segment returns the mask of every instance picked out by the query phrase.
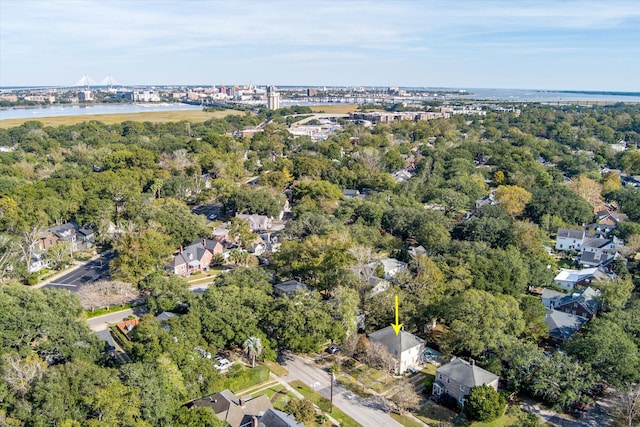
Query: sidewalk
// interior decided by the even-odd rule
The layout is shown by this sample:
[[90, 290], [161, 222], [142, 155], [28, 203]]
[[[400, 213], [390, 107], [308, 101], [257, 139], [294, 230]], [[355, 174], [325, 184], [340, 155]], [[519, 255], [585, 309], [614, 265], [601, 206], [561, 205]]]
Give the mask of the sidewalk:
[[[281, 378], [277, 376], [272, 372], [270, 372], [270, 377], [284, 387], [288, 391], [301, 400], [306, 399], [303, 395], [291, 386], [291, 385]], [[314, 404], [314, 408], [322, 413], [327, 416], [329, 420], [333, 425], [338, 426], [341, 424], [329, 414], [323, 412], [318, 406]]]

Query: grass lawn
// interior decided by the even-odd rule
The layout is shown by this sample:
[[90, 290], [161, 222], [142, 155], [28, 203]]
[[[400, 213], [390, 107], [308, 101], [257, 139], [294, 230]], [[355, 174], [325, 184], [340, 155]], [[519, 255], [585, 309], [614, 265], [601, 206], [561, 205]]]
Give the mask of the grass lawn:
[[290, 383], [292, 387], [293, 387], [305, 397], [310, 400], [322, 410], [328, 413], [339, 422], [342, 427], [356, 427], [360, 425], [339, 409], [334, 406], [332, 412], [329, 412], [330, 408], [330, 401], [319, 394], [302, 382], [297, 380]]
[[415, 415], [418, 418], [430, 425], [438, 425], [439, 422], [450, 422], [458, 415], [457, 413], [437, 404], [431, 402], [418, 411]]
[[[85, 115], [53, 117], [46, 117], [38, 118], [37, 121], [41, 122], [45, 126], [51, 126], [70, 125], [94, 120], [99, 121], [105, 124], [114, 124], [126, 121], [153, 122], [177, 122], [185, 120], [193, 122], [203, 122], [215, 118], [222, 118], [228, 115], [244, 115], [245, 112], [234, 110], [228, 110], [212, 112], [206, 112], [199, 110], [181, 110], [177, 111], [169, 111], [147, 112], [123, 114], [107, 114]], [[18, 126], [25, 122], [35, 120], [32, 118], [22, 118], [20, 119], [8, 119], [0, 120], [0, 128], [8, 128]]]
[[[385, 372], [375, 369], [370, 368], [364, 365], [362, 365], [346, 374], [349, 379], [353, 377], [360, 383], [378, 393], [383, 393], [391, 388], [395, 384], [395, 379], [388, 376]], [[359, 395], [358, 390], [350, 390]], [[345, 385], [350, 383], [346, 380], [345, 380]]]
[[407, 416], [402, 415], [395, 413], [391, 412], [390, 415], [393, 419], [401, 424], [406, 427], [423, 427], [423, 424], [421, 424], [417, 422], [411, 418]]
[[275, 375], [280, 377], [285, 376], [288, 374], [288, 370], [279, 364], [271, 361], [264, 361], [263, 364], [267, 366]]
[[279, 384], [275, 384], [265, 389], [257, 389], [257, 390], [250, 393], [249, 392], [249, 396], [254, 397], [256, 397], [262, 395], [267, 395], [270, 400], [277, 392], [285, 388], [281, 385]]
[[474, 422], [470, 424], [470, 427], [506, 427], [511, 425], [517, 421], [519, 417], [512, 415], [506, 415], [506, 414], [494, 420], [489, 422]]
[[341, 114], [345, 114], [357, 111], [359, 106], [356, 104], [335, 104], [331, 105], [326, 105], [310, 106], [311, 110], [315, 113]]
[[96, 317], [107, 314], [115, 313], [121, 311], [133, 308], [140, 305], [125, 304], [124, 306], [118, 305], [107, 308], [96, 308], [93, 312], [90, 310], [85, 310], [85, 318], [88, 319]]
[[421, 371], [422, 373], [435, 376], [436, 372], [436, 368], [437, 369], [435, 365], [428, 363], [426, 363]]

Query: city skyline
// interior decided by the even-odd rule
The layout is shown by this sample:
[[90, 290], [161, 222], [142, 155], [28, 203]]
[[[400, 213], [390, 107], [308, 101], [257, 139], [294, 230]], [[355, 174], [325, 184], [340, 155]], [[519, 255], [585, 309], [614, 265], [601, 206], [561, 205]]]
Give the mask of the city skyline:
[[630, 1], [507, 2], [503, 1], [452, 2], [434, 1], [363, 2], [349, 1], [202, 2], [182, 1], [109, 2], [77, 1], [73, 2], [0, 0], [0, 86], [71, 86], [84, 74], [100, 79], [107, 74], [126, 85], [159, 84], [215, 84], [226, 82], [284, 85], [337, 86], [398, 86], [479, 88], [483, 87], [564, 90], [640, 91], [640, 4]]

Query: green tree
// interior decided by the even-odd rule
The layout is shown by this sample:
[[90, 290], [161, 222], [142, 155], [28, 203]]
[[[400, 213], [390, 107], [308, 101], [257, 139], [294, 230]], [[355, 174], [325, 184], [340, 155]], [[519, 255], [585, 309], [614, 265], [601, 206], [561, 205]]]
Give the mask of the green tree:
[[243, 349], [252, 360], [252, 367], [255, 367], [255, 362], [256, 358], [262, 354], [263, 350], [262, 342], [260, 338], [253, 336], [249, 336], [243, 343]]
[[312, 422], [315, 418], [316, 412], [313, 403], [309, 400], [305, 398], [301, 400], [295, 399], [290, 399], [285, 408], [286, 412], [291, 414], [295, 417], [296, 421], [298, 421], [306, 424]]
[[565, 348], [568, 353], [591, 365], [595, 371], [612, 384], [619, 385], [640, 381], [640, 355], [637, 347], [630, 336], [617, 324], [604, 318], [596, 318], [591, 321], [582, 329], [581, 334], [576, 334], [565, 344]]
[[496, 351], [523, 332], [524, 324], [518, 303], [513, 297], [506, 295], [493, 295], [484, 291], [473, 289], [469, 289], [444, 301], [441, 306], [441, 315], [449, 327], [448, 331], [443, 335], [441, 343], [448, 353], [454, 353], [467, 351], [476, 356], [487, 350]]
[[194, 426], [209, 427], [226, 427], [228, 423], [219, 419], [215, 413], [211, 408], [201, 407], [194, 407], [190, 408], [182, 407], [176, 411], [172, 425], [175, 427], [190, 427]]
[[471, 388], [470, 393], [465, 397], [464, 412], [471, 420], [486, 421], [490, 421], [499, 417], [504, 413], [505, 407], [505, 398], [490, 386], [486, 385]]
[[148, 229], [140, 231], [126, 232], [122, 234], [113, 246], [117, 256], [109, 267], [112, 268], [114, 277], [126, 281], [136, 284], [154, 271], [162, 267], [174, 250], [170, 243], [168, 236], [154, 229]]

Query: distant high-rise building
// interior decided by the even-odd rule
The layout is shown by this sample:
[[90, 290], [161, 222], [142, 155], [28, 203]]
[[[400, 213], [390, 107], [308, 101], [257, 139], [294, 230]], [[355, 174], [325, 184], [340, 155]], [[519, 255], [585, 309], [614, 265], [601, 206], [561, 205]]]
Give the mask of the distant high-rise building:
[[308, 88], [307, 91], [307, 96], [310, 97], [316, 96], [318, 91], [314, 88]]
[[267, 108], [271, 110], [276, 110], [280, 108], [280, 94], [275, 91], [275, 87], [273, 86], [268, 86], [267, 89]]
[[93, 101], [93, 94], [91, 91], [87, 90], [82, 90], [84, 91], [78, 91], [77, 96], [78, 94], [78, 100], [81, 102], [86, 102]]

